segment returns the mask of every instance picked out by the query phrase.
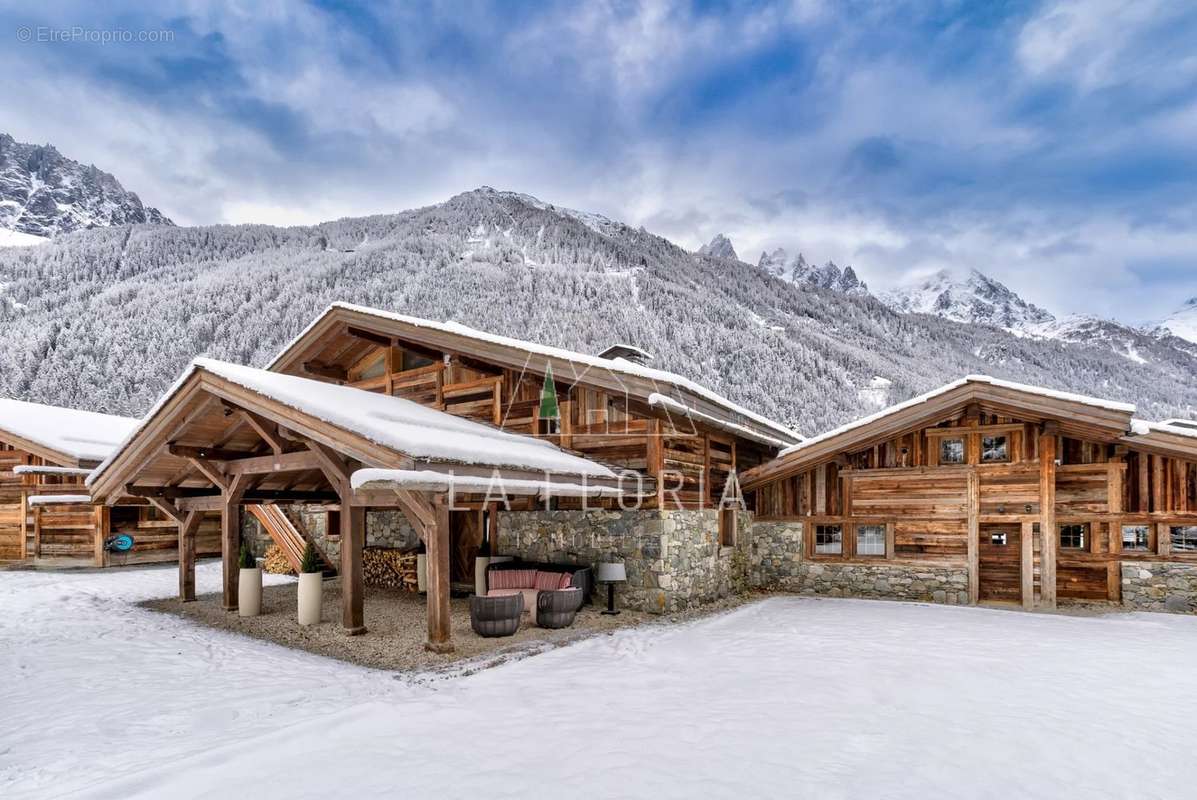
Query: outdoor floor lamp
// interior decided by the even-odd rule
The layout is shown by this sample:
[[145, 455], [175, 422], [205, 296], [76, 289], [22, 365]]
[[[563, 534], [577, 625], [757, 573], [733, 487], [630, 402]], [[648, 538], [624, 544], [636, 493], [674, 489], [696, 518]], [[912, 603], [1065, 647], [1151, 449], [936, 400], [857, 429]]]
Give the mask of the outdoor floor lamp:
[[614, 606], [614, 586], [616, 582], [626, 581], [626, 574], [625, 565], [620, 562], [606, 562], [597, 564], [596, 581], [608, 583], [608, 600], [607, 609], [601, 613], [609, 615], [615, 615], [620, 613]]

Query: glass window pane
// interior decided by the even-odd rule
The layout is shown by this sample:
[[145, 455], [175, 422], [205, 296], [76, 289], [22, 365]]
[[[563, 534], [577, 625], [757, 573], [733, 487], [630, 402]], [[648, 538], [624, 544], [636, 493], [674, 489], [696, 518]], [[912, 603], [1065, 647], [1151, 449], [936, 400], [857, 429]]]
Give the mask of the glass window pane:
[[1060, 526], [1060, 547], [1068, 549], [1084, 549], [1087, 538], [1088, 524], [1071, 524]]
[[884, 525], [858, 525], [856, 529], [857, 537], [857, 554], [864, 556], [885, 556], [885, 548], [886, 530]]
[[961, 439], [942, 439], [940, 447], [940, 463], [947, 464], [962, 464], [965, 460], [965, 452], [964, 441]]
[[984, 436], [982, 439], [982, 462], [1004, 462], [1009, 460], [1007, 437], [1003, 435], [999, 436]]
[[837, 525], [818, 525], [815, 532], [815, 552], [819, 554], [842, 554], [842, 528]]
[[1171, 542], [1173, 551], [1183, 551], [1190, 552], [1197, 551], [1197, 525], [1192, 525], [1188, 526], [1171, 526]]
[[1003, 532], [996, 532], [991, 534], [991, 545], [1003, 546], [1007, 545], [1008, 541], [1007, 533]]
[[1149, 549], [1149, 531], [1148, 526], [1142, 525], [1124, 525], [1122, 528], [1122, 549], [1125, 551], [1131, 551], [1140, 550], [1145, 551]]

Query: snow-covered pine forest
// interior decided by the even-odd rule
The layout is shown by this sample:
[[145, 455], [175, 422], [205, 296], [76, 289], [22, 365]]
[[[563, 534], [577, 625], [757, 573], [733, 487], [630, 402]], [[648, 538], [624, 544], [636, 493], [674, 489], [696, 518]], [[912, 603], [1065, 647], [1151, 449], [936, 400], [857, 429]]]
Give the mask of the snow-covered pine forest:
[[894, 312], [872, 297], [796, 285], [736, 260], [692, 254], [656, 235], [595, 216], [553, 207], [529, 197], [484, 188], [456, 196], [439, 205], [395, 214], [284, 228], [261, 225], [186, 227], [137, 225], [78, 231], [37, 247], [0, 249], [0, 395], [116, 413], [142, 414], [195, 354], [261, 366], [331, 301], [344, 300], [436, 319], [450, 319], [495, 332], [592, 353], [616, 341], [633, 343], [655, 354], [653, 365], [682, 373], [746, 405], [814, 433], [969, 373], [985, 374], [1138, 403], [1144, 417], [1189, 416], [1197, 405], [1197, 359], [1171, 347], [1141, 365], [1102, 347], [1018, 337], [996, 328]]

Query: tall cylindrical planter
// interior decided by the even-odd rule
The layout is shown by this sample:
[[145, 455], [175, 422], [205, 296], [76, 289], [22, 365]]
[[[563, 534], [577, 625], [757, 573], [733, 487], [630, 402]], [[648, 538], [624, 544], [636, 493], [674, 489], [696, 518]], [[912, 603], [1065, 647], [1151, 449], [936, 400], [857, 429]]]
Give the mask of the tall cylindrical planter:
[[301, 625], [311, 625], [318, 624], [321, 620], [322, 589], [323, 575], [318, 573], [303, 573], [299, 574], [298, 591], [298, 620]]
[[477, 556], [475, 560], [475, 595], [482, 597], [487, 595], [487, 577], [486, 572], [491, 560], [489, 556]]
[[261, 610], [262, 584], [262, 571], [260, 567], [241, 568], [239, 574], [238, 597], [238, 614], [242, 617], [253, 617], [259, 615]]
[[417, 588], [420, 593], [425, 593], [427, 589], [427, 555], [422, 552], [417, 554]]

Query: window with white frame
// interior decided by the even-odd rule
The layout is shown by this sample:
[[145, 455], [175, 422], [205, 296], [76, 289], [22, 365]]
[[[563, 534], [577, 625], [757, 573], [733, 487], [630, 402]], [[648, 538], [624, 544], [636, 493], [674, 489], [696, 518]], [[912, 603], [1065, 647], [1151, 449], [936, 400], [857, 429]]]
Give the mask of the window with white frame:
[[1186, 525], [1182, 526], [1171, 526], [1170, 530], [1171, 542], [1171, 548], [1173, 552], [1197, 552], [1197, 525]]
[[874, 524], [862, 524], [856, 526], [856, 553], [860, 556], [879, 556], [884, 557], [886, 553], [886, 525]]
[[1123, 525], [1121, 531], [1121, 549], [1124, 551], [1148, 551], [1150, 544], [1150, 530], [1148, 525]]
[[843, 549], [843, 542], [842, 527], [838, 525], [817, 525], [815, 529], [815, 554], [841, 554]]
[[943, 438], [940, 443], [940, 458], [939, 460], [941, 464], [961, 464], [965, 463], [965, 444], [963, 439], [955, 438]]
[[987, 463], [1006, 462], [1010, 460], [1007, 436], [1004, 435], [982, 436], [982, 446], [981, 461]]
[[1088, 537], [1088, 524], [1068, 524], [1060, 526], [1060, 549], [1085, 549], [1086, 544]]

